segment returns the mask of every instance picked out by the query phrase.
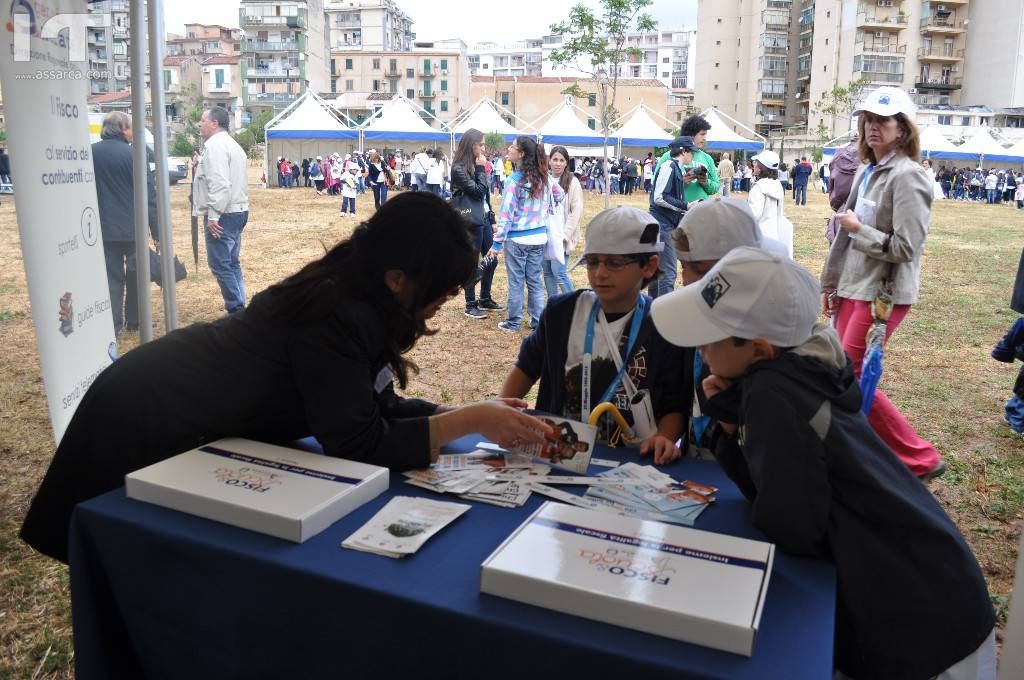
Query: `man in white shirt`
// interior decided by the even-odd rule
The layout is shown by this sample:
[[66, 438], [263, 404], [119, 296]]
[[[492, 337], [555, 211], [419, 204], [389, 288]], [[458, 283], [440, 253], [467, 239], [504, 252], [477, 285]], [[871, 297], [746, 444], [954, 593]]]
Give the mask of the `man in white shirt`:
[[204, 112], [199, 122], [199, 130], [204, 142], [204, 149], [195, 178], [194, 215], [205, 216], [207, 260], [211, 271], [217, 279], [228, 314], [245, 308], [245, 291], [239, 257], [242, 232], [248, 220], [247, 171], [247, 159], [245, 153], [228, 132], [230, 116], [224, 108], [214, 107]]
[[412, 162], [411, 169], [413, 177], [413, 181], [416, 186], [416, 190], [423, 191], [427, 191], [427, 171], [429, 167], [430, 160], [423, 148], [420, 152], [416, 153]]

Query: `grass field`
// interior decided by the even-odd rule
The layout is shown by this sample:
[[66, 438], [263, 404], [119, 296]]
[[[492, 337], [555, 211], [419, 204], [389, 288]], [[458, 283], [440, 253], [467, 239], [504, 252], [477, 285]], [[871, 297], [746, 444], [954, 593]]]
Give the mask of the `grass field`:
[[[1016, 317], [1007, 307], [1024, 235], [1024, 213], [1009, 207], [937, 203], [924, 259], [921, 299], [889, 344], [882, 386], [923, 436], [934, 442], [949, 464], [949, 472], [930, 487], [961, 528], [980, 560], [1003, 625], [1024, 507], [1024, 442], [1013, 437], [1002, 419], [1002, 404], [1009, 397], [1017, 369], [991, 360], [989, 351]], [[0, 478], [0, 678], [73, 677], [73, 655], [67, 568], [32, 552], [17, 539], [17, 527], [54, 450], [22, 262], [14, 201], [5, 196], [0, 207], [0, 343], [4, 348], [0, 361], [0, 460], [4, 471]], [[242, 263], [249, 296], [311, 261], [351, 230], [353, 221], [339, 218], [339, 199], [314, 196], [310, 189], [266, 190], [250, 189], [251, 209], [242, 250]], [[410, 384], [409, 393], [444, 403], [463, 403], [496, 395], [522, 338], [496, 329], [499, 315], [480, 322], [464, 317], [460, 298], [445, 306], [434, 322], [441, 332], [422, 341], [412, 354], [422, 371]], [[222, 300], [201, 248], [198, 272], [192, 265], [187, 202], [187, 183], [171, 188], [175, 250], [187, 264], [190, 276], [177, 286], [180, 323], [211, 320], [222, 313]], [[825, 253], [824, 218], [831, 214], [823, 195], [814, 193], [807, 207], [785, 206], [796, 227], [796, 259], [817, 273]], [[163, 334], [161, 293], [154, 285], [152, 297], [157, 336]], [[603, 207], [603, 199], [587, 194], [584, 224]], [[358, 213], [364, 217], [373, 210], [372, 195], [358, 198]], [[504, 267], [498, 267], [494, 298], [504, 300]], [[613, 200], [645, 208], [642, 195]], [[139, 338], [123, 336], [120, 351], [129, 351]], [[585, 271], [572, 272], [577, 285], [585, 285]]]

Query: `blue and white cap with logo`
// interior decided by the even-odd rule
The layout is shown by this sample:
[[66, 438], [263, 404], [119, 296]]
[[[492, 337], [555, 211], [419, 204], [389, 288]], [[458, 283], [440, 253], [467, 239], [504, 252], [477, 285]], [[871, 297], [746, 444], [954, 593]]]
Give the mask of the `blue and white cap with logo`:
[[808, 341], [819, 315], [819, 299], [820, 283], [816, 277], [786, 256], [753, 247], [740, 247], [729, 252], [699, 281], [656, 299], [652, 307], [652, 318], [659, 333], [671, 343], [684, 347], [698, 347], [731, 337], [748, 339], [763, 338], [778, 347], [796, 347]]
[[857, 116], [866, 111], [881, 116], [892, 116], [901, 113], [912, 120], [916, 114], [916, 107], [906, 92], [902, 89], [890, 86], [882, 86], [869, 93], [865, 99], [858, 106], [852, 115]]

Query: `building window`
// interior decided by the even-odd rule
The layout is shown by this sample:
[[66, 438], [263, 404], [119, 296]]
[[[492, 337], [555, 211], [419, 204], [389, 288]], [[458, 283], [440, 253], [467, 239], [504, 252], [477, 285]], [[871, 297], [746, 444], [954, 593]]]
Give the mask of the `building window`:
[[406, 68], [406, 77], [409, 78], [413, 78], [414, 76], [414, 69], [410, 68]]
[[354, 81], [350, 79], [345, 81], [345, 87], [346, 91], [352, 91], [354, 88]]
[[170, 90], [171, 80], [171, 73], [168, 69], [163, 71], [164, 89], [166, 90]]
[[389, 90], [391, 94], [397, 94], [397, 81], [393, 79], [389, 81]]
[[345, 69], [348, 70], [352, 70], [353, 68], [353, 60], [349, 58], [345, 59]]
[[670, 63], [670, 58], [668, 57], [663, 57], [662, 59], [662, 63]]
[[670, 77], [670, 73], [668, 72], [662, 72], [662, 77], [665, 78]]
[[332, 76], [336, 75], [336, 63], [334, 59], [330, 59], [330, 73]]
[[718, 84], [714, 84], [713, 88], [714, 90], [718, 90]]
[[416, 92], [412, 89], [407, 89], [406, 92], [406, 98], [410, 99], [414, 98]]
[[440, 90], [443, 92], [448, 90], [448, 81], [446, 80], [441, 80], [440, 83]]
[[382, 85], [382, 81], [376, 79], [372, 81], [372, 91], [375, 92], [381, 91], [383, 89], [381, 85]]
[[440, 109], [443, 113], [448, 111], [448, 101], [444, 100], [443, 99], [440, 103]]
[[594, 118], [588, 118], [587, 124], [590, 130], [596, 130], [596, 122]]
[[510, 99], [510, 92], [500, 92], [500, 102], [502, 106], [508, 106]]
[[719, 66], [719, 62], [715, 62], [715, 68], [718, 68]]
[[219, 89], [224, 87], [225, 81], [225, 73], [224, 69], [215, 69], [215, 87]]
[[962, 117], [961, 118], [961, 125], [964, 126], [968, 126], [971, 124], [970, 121], [970, 117], [968, 116], [964, 116]]
[[716, 40], [716, 46], [720, 46], [721, 45], [721, 41], [720, 40]]
[[588, 107], [595, 107], [596, 105], [596, 94], [589, 94], [588, 97]]
[[379, 70], [381, 61], [379, 58], [375, 58], [373, 59], [372, 60], [372, 69], [375, 70]]
[[448, 69], [448, 60], [446, 59], [441, 59], [440, 62], [440, 67], [442, 71], [447, 71]]
[[938, 124], [943, 125], [951, 125], [951, 115], [937, 115]]
[[332, 80], [330, 84], [330, 90], [333, 94], [334, 93], [338, 90], [336, 90], [336, 85], [337, 81], [336, 80]]

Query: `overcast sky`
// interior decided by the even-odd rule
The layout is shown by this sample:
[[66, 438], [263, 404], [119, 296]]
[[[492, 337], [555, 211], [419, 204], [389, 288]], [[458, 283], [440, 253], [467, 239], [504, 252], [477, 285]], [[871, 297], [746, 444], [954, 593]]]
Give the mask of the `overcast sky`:
[[[456, 37], [463, 39], [467, 44], [483, 40], [507, 41], [540, 36], [548, 32], [549, 24], [565, 19], [569, 3], [558, 0], [516, 0], [510, 3], [493, 4], [479, 0], [399, 0], [398, 4], [413, 18], [417, 40], [433, 40]], [[186, 22], [213, 24], [238, 27], [239, 0], [164, 0], [166, 31], [181, 33]], [[691, 30], [696, 28], [697, 0], [655, 0], [649, 10], [661, 28], [674, 28], [685, 26]], [[585, 5], [598, 6], [597, 0], [585, 0]]]

